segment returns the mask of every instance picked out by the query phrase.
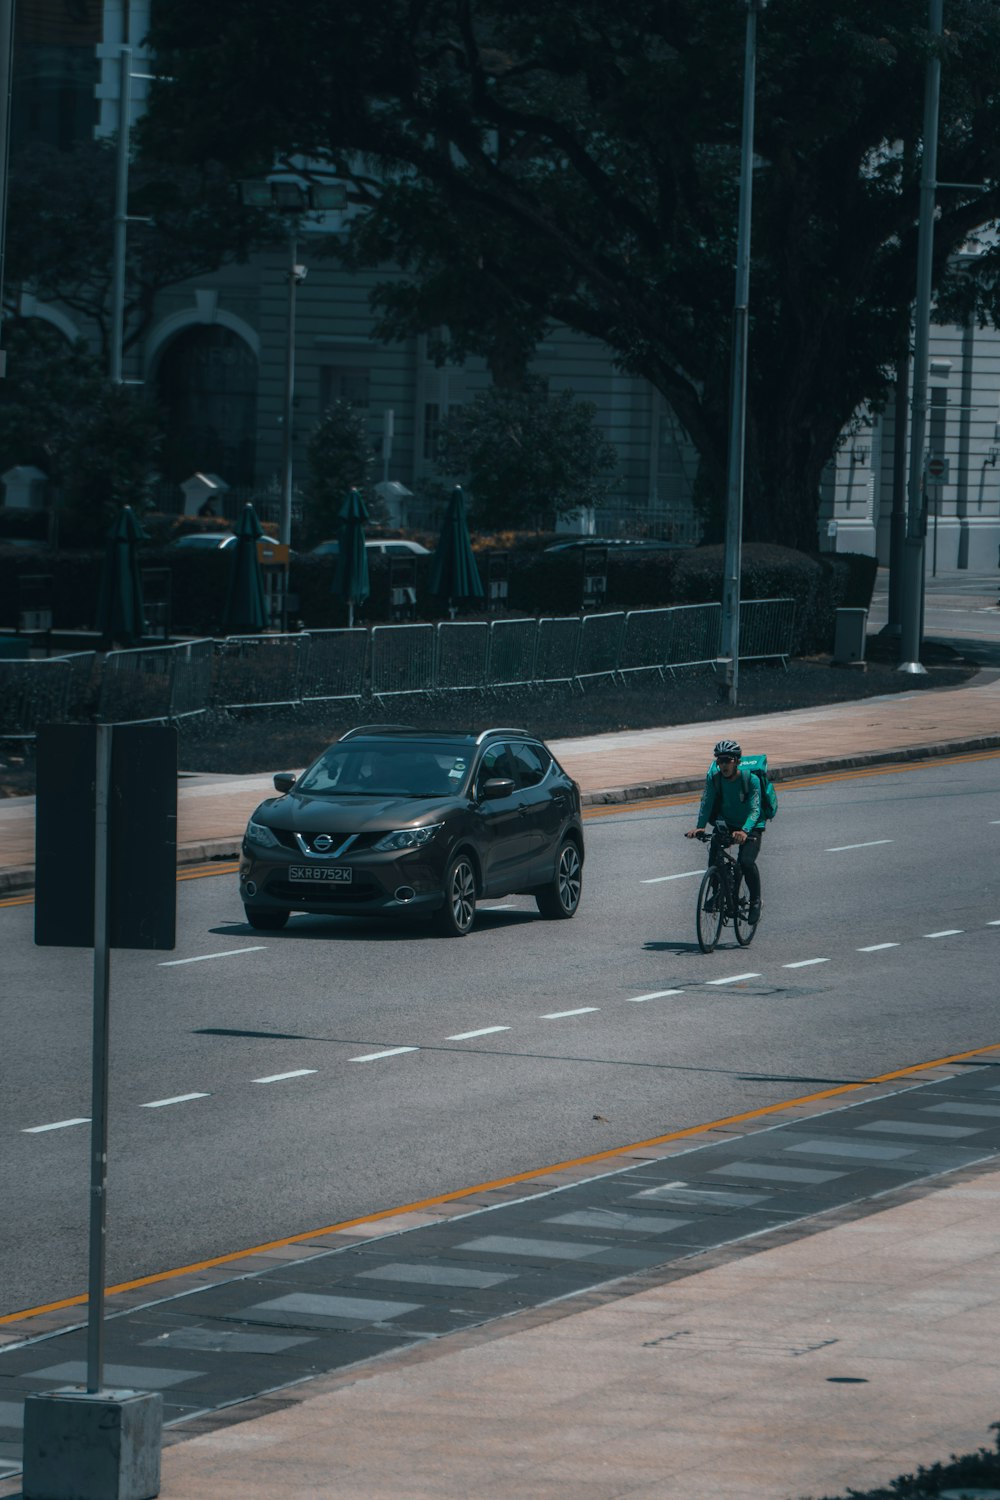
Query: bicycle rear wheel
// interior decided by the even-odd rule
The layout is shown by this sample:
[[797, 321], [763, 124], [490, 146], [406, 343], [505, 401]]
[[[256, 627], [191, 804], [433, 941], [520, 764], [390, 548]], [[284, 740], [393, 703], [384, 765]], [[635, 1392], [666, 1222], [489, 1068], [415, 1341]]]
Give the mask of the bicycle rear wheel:
[[712, 952], [717, 945], [723, 924], [724, 893], [722, 889], [719, 875], [717, 869], [709, 868], [703, 877], [698, 893], [696, 913], [696, 928], [699, 947], [703, 953]]
[[742, 947], [747, 947], [753, 941], [757, 928], [757, 924], [750, 921], [750, 900], [745, 883], [741, 882], [736, 895], [736, 911], [734, 919], [734, 930], [737, 942]]

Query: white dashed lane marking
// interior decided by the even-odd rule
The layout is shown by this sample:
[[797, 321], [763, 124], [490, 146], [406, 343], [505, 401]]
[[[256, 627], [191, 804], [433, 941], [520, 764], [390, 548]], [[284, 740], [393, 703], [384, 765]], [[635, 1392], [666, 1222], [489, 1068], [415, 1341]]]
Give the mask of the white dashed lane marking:
[[784, 964], [783, 968], [795, 969], [822, 964], [830, 962], [829, 958], [819, 957]]
[[144, 1103], [140, 1107], [150, 1109], [161, 1108], [201, 1098], [210, 1097], [207, 1092], [195, 1092]]
[[628, 997], [625, 1003], [640, 1003], [668, 996], [679, 995], [685, 992], [681, 989], [667, 989], [662, 991], [646, 993], [635, 997]]
[[640, 882], [646, 884], [661, 883], [667, 881], [686, 879], [702, 875], [705, 869], [701, 868], [698, 870], [663, 876], [645, 879]]
[[273, 1075], [269, 1075], [251, 1080], [253, 1083], [262, 1084], [268, 1084], [295, 1078], [302, 1077], [316, 1073], [317, 1069], [299, 1069]]
[[877, 952], [901, 946], [899, 942], [884, 942], [864, 947], [858, 948], [856, 951], [863, 953]]
[[543, 1014], [540, 1019], [559, 1019], [598, 1011], [601, 1008], [593, 1006], [589, 1006], [559, 1012]]
[[265, 951], [266, 945], [255, 945], [235, 950], [229, 950], [177, 960], [163, 961], [157, 966], [167, 967], [183, 965], [254, 952]]
[[509, 1031], [512, 1027], [505, 1025], [496, 1025], [449, 1036], [445, 1039], [452, 1041], [465, 1040], [502, 1032]]
[[844, 846], [836, 846], [829, 848], [823, 852], [842, 852], [857, 849], [877, 846], [891, 843], [892, 839], [880, 839], [861, 843], [851, 844]]
[[707, 981], [705, 982], [710, 985], [723, 985], [756, 978], [762, 976], [757, 972], [748, 972]]
[[77, 1117], [34, 1127], [25, 1128], [21, 1133], [43, 1133], [83, 1124], [90, 1123], [89, 1117]]
[[369, 1062], [406, 1053], [418, 1051], [418, 1047], [402, 1046], [353, 1057], [347, 1060], [353, 1062]]
[[959, 935], [964, 931], [961, 929], [947, 929], [922, 935], [928, 939], [940, 938], [955, 935]]

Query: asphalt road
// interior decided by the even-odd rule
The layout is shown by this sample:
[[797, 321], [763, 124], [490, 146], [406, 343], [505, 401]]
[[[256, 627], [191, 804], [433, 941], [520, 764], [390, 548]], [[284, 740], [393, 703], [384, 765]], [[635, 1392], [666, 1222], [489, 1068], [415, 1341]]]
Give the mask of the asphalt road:
[[[179, 937], [175, 954], [115, 953], [112, 964], [112, 1096], [108, 1270], [110, 1285], [503, 1176], [651, 1137], [844, 1082], [1000, 1041], [996, 1004], [1000, 925], [1000, 756], [814, 779], [782, 789], [780, 816], [764, 840], [765, 917], [752, 948], [698, 953], [692, 911], [704, 850], [679, 836], [694, 821], [692, 798], [588, 817], [584, 901], [574, 922], [545, 923], [526, 899], [491, 904], [467, 940], [439, 940], [426, 929], [299, 916], [280, 934], [255, 934], [244, 924], [232, 874], [184, 880], [178, 885]], [[0, 909], [4, 959], [0, 1177], [0, 1314], [79, 1294], [86, 1286], [89, 1129], [89, 1114], [90, 953], [32, 947], [32, 907]]]

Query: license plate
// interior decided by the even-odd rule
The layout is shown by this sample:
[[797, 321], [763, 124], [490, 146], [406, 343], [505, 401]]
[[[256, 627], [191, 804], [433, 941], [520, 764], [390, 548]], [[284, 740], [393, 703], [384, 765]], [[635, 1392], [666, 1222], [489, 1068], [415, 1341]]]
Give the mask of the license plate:
[[298, 866], [290, 866], [289, 871], [289, 879], [293, 881], [340, 884], [352, 883], [352, 867]]

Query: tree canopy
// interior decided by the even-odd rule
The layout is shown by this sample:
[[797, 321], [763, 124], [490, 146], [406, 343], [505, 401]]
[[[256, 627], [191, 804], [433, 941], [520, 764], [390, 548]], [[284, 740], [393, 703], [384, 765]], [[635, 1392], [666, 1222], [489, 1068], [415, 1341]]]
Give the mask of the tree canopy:
[[[407, 279], [380, 292], [381, 333], [395, 336], [444, 325], [441, 354], [485, 353], [497, 379], [515, 384], [545, 326], [558, 321], [604, 342], [624, 368], [646, 378], [666, 398], [700, 453], [700, 491], [717, 515], [724, 494], [746, 5], [731, 0], [386, 0], [362, 8], [349, 0], [257, 0], [155, 0], [150, 38], [164, 79], [154, 87], [146, 144], [191, 162], [219, 157], [233, 173], [307, 161], [350, 182], [357, 213], [345, 253], [354, 264], [401, 266]], [[861, 402], [882, 403], [914, 293], [924, 71], [930, 48], [926, 0], [772, 0], [759, 17], [748, 417], [747, 536], [815, 547], [818, 483], [843, 427]], [[935, 235], [935, 281], [948, 308], [994, 317], [996, 252], [988, 233], [973, 256], [955, 257], [1000, 211], [1000, 9], [993, 0], [946, 0], [939, 164], [941, 188]]]

